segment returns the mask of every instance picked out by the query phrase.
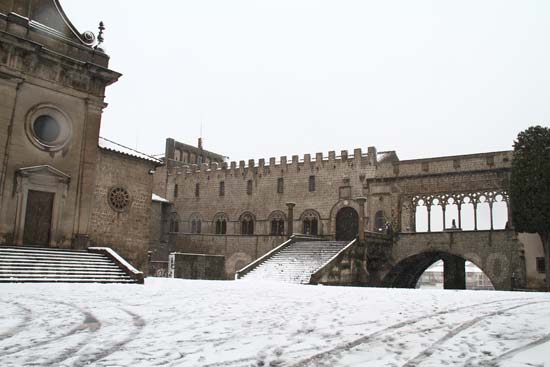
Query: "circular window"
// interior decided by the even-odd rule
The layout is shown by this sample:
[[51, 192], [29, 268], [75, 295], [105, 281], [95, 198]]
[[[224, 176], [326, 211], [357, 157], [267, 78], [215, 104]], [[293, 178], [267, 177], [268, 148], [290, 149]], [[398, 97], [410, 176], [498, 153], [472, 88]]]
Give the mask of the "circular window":
[[33, 129], [36, 136], [40, 141], [46, 144], [50, 144], [55, 142], [59, 137], [61, 130], [59, 122], [52, 117], [48, 115], [41, 115], [34, 121], [33, 125]]
[[26, 127], [26, 131], [29, 138], [34, 145], [43, 150], [52, 151], [62, 150], [69, 142], [72, 136], [72, 125], [67, 115], [62, 111], [56, 107], [51, 105], [41, 105], [32, 109], [27, 116]]
[[115, 187], [110, 190], [108, 197], [108, 200], [111, 207], [113, 210], [121, 212], [127, 210], [130, 204], [130, 196], [128, 192], [125, 188], [119, 187]]

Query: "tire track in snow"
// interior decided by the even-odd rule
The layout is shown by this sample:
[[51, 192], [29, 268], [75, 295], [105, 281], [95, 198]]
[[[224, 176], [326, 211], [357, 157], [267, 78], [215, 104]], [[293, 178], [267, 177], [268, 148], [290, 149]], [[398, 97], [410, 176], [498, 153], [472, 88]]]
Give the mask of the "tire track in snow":
[[[63, 354], [55, 358], [48, 361], [45, 365], [51, 366], [55, 366], [68, 359], [73, 356], [86, 345], [90, 342], [87, 338], [74, 346], [64, 350]], [[85, 318], [83, 322], [80, 326], [80, 330], [76, 330], [79, 331], [91, 333], [96, 333], [102, 326], [100, 321], [92, 314], [84, 311], [85, 315]], [[64, 336], [66, 337], [71, 336], [77, 332]], [[62, 338], [58, 338], [58, 340]]]
[[21, 332], [29, 325], [32, 318], [32, 312], [31, 310], [16, 302], [4, 302], [2, 303], [10, 304], [15, 306], [19, 309], [22, 310], [24, 315], [22, 321], [13, 327], [4, 332], [0, 334], [0, 341], [10, 338]]
[[524, 300], [524, 298], [515, 298], [511, 299], [491, 301], [467, 305], [447, 310], [441, 311], [428, 315], [421, 316], [410, 320], [406, 320], [389, 326], [373, 333], [361, 337], [352, 341], [340, 345], [326, 351], [317, 354], [289, 366], [294, 367], [306, 367], [310, 366], [317, 367], [324, 365], [322, 363], [327, 360], [332, 356], [339, 353], [373, 341], [379, 337], [390, 331], [396, 330], [434, 317], [452, 313], [460, 311], [464, 309], [481, 306], [485, 306], [495, 304], [501, 304], [505, 302], [520, 301]]
[[[81, 309], [81, 308], [74, 304], [63, 302], [55, 302], [56, 305], [64, 305], [69, 307], [75, 309], [81, 313], [84, 317], [83, 321], [78, 325], [71, 329], [67, 332], [63, 334], [56, 337], [40, 341], [31, 345], [24, 346], [10, 351], [10, 348], [4, 348], [0, 360], [4, 357], [19, 353], [20, 352], [25, 351], [43, 346], [60, 340], [71, 336], [82, 331], [88, 331], [95, 332], [101, 328], [101, 323], [96, 319], [94, 315], [87, 311]], [[51, 302], [42, 299], [38, 299], [41, 301]]]
[[549, 301], [536, 301], [510, 307], [491, 312], [477, 317], [462, 323], [457, 327], [450, 331], [444, 336], [431, 345], [430, 347], [425, 349], [412, 359], [406, 363], [401, 367], [415, 367], [433, 355], [439, 347], [460, 333], [472, 327], [480, 322], [495, 316], [499, 316], [509, 311], [520, 308], [535, 304], [545, 303], [549, 303]]
[[501, 362], [512, 358], [518, 354], [548, 342], [550, 342], [550, 334], [546, 334], [546, 335], [520, 347], [513, 349], [495, 358], [489, 362], [488, 366], [498, 366], [500, 361]]
[[92, 355], [88, 357], [81, 357], [76, 360], [73, 364], [73, 366], [79, 366], [91, 364], [99, 361], [111, 355], [119, 350], [131, 341], [135, 340], [136, 336], [140, 334], [146, 324], [145, 320], [140, 316], [130, 311], [124, 309], [120, 309], [131, 316], [134, 330], [130, 333], [121, 341], [112, 344], [106, 349], [98, 353]]

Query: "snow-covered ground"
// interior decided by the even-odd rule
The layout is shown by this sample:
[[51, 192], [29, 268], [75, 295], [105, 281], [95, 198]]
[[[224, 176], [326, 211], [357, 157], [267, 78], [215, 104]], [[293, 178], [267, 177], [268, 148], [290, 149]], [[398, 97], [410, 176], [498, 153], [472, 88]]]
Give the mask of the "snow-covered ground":
[[145, 285], [0, 284], [0, 366], [307, 366], [550, 366], [550, 294], [476, 291], [408, 290], [309, 286], [245, 281], [229, 282], [193, 281], [148, 278]]

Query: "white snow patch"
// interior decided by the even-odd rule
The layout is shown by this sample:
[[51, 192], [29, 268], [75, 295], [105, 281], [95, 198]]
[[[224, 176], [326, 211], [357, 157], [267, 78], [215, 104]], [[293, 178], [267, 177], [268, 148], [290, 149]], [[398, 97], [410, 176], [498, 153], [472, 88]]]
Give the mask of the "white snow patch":
[[61, 366], [77, 365], [110, 366], [396, 366], [462, 366], [466, 365], [541, 366], [550, 365], [550, 311], [550, 294], [473, 291], [417, 290], [309, 286], [249, 281], [196, 281], [148, 278], [145, 285], [57, 284], [0, 284], [0, 366], [44, 365]]
[[152, 196], [152, 201], [156, 202], [169, 203], [169, 200], [166, 199], [158, 195], [153, 193]]

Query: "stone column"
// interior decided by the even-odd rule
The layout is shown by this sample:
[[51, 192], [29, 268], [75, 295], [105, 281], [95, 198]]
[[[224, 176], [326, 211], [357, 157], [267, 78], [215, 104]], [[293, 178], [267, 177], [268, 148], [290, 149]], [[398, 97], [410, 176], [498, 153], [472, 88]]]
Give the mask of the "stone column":
[[291, 202], [287, 202], [286, 205], [288, 209], [287, 220], [288, 218], [287, 229], [287, 235], [289, 239], [293, 234], [293, 221], [294, 223], [293, 212], [294, 208], [296, 205], [296, 203]]
[[465, 264], [465, 260], [461, 258], [453, 256], [453, 257], [443, 259], [444, 265], [444, 289], [466, 289], [466, 281]]
[[475, 202], [473, 203], [474, 213], [474, 230], [476, 231], [478, 230], [477, 221], [477, 203]]
[[367, 198], [363, 197], [359, 197], [355, 199], [357, 201], [359, 205], [359, 224], [358, 222], [359, 234], [358, 232], [359, 241], [362, 242], [365, 240], [365, 229], [364, 231], [365, 224], [364, 226], [365, 220], [365, 203], [367, 199]]
[[491, 231], [494, 230], [494, 226], [493, 211], [493, 201], [491, 201], [489, 202], [490, 214], [490, 229]]

